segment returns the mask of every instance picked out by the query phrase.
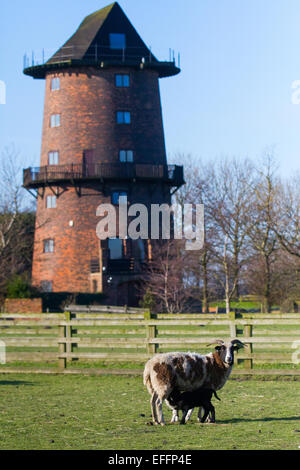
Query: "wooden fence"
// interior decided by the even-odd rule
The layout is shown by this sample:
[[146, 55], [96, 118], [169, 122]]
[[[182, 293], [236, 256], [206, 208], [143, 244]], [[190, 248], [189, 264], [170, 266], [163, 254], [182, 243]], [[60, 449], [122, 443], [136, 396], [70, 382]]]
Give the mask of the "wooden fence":
[[300, 314], [294, 314], [206, 314], [160, 314], [154, 315], [140, 309], [131, 309], [112, 307], [71, 307], [70, 311], [63, 314], [10, 315], [3, 313], [0, 317], [0, 340], [6, 345], [6, 364], [0, 366], [0, 372], [21, 371], [38, 371], [72, 373], [95, 372], [104, 366], [109, 365], [111, 371], [134, 369], [138, 366], [138, 372], [142, 373], [142, 364], [155, 353], [176, 350], [206, 353], [212, 350], [213, 346], [206, 346], [218, 338], [225, 340], [232, 338], [238, 338], [245, 343], [245, 348], [238, 352], [233, 374], [300, 375]]

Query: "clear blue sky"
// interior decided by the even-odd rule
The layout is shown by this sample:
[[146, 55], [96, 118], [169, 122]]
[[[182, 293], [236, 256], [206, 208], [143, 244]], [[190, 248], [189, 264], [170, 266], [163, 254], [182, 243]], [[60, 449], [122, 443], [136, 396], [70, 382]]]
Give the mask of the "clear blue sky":
[[[160, 60], [168, 59], [170, 48], [181, 53], [182, 72], [179, 76], [160, 80], [167, 151], [169, 155], [178, 152], [190, 153], [207, 161], [221, 155], [248, 156], [254, 159], [259, 158], [265, 148], [273, 146], [281, 167], [282, 174], [287, 175], [300, 169], [300, 105], [291, 104], [292, 82], [300, 79], [300, 0], [119, 0], [121, 6], [146, 43]], [[0, 10], [0, 79], [7, 84], [7, 105], [0, 105], [0, 149], [13, 142], [21, 152], [28, 165], [38, 165], [41, 139], [44, 87], [44, 81], [25, 76], [22, 71], [24, 53], [34, 51], [40, 55], [42, 48], [54, 52], [75, 30], [85, 16], [109, 4], [111, 0], [52, 0], [48, 3], [37, 0], [13, 0], [1, 2]]]

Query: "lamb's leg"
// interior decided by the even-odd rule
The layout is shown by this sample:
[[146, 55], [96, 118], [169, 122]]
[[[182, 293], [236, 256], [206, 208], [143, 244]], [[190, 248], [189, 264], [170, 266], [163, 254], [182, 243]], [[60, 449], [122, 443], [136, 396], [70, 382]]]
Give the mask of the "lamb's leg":
[[172, 416], [171, 423], [173, 423], [177, 422], [179, 418], [178, 413], [178, 411], [172, 406], [168, 400], [169, 399], [166, 399], [166, 403], [168, 407], [172, 410]]
[[181, 418], [180, 424], [183, 425], [185, 424], [186, 420], [186, 416], [188, 412], [188, 409], [183, 409], [182, 412], [183, 410], [182, 420]]
[[178, 411], [175, 409], [173, 409], [172, 412], [172, 416], [171, 423], [174, 423], [178, 421], [179, 420]]
[[210, 407], [205, 407], [204, 410], [204, 414], [200, 421], [202, 423], [204, 423], [205, 422], [208, 415], [209, 415]]
[[198, 422], [201, 422], [202, 417], [204, 413], [204, 411], [203, 407], [199, 407], [198, 414]]
[[188, 422], [190, 419], [194, 410], [194, 408], [193, 408], [189, 410], [188, 410], [185, 420], [185, 422]]
[[[202, 417], [204, 413], [204, 409], [203, 407], [199, 407], [198, 416], [198, 422], [202, 422], [201, 419], [202, 421]], [[211, 419], [210, 412], [207, 417], [207, 422], [211, 422]]]
[[210, 413], [211, 417], [210, 421], [211, 423], [215, 423], [215, 409], [213, 405], [211, 403], [210, 406]]
[[150, 400], [151, 409], [152, 413], [152, 417], [154, 424], [159, 424], [158, 418], [157, 418], [156, 401], [158, 396], [157, 396], [156, 392], [153, 392], [153, 393]]

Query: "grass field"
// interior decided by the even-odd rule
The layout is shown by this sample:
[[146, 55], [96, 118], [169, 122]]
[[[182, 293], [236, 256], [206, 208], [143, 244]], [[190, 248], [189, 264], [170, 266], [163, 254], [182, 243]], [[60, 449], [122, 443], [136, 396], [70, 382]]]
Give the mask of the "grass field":
[[[217, 424], [197, 424], [195, 413], [190, 423], [184, 426], [168, 424], [165, 428], [151, 425], [149, 395], [143, 386], [141, 377], [121, 376], [55, 376], [26, 374], [22, 375], [1, 374], [0, 379], [0, 449], [59, 449], [156, 450], [253, 449], [284, 449], [295, 450], [300, 448], [300, 383], [295, 381], [244, 381], [230, 380], [219, 393], [222, 402], [215, 401]], [[170, 421], [171, 413], [164, 404], [166, 421]]]
[[[240, 309], [252, 311], [260, 311], [261, 307], [261, 303], [256, 301], [234, 301], [230, 303], [231, 310], [232, 309]], [[217, 306], [222, 309], [226, 309], [226, 305], [225, 301], [221, 301], [217, 302], [212, 302], [210, 303], [210, 307], [217, 307]]]

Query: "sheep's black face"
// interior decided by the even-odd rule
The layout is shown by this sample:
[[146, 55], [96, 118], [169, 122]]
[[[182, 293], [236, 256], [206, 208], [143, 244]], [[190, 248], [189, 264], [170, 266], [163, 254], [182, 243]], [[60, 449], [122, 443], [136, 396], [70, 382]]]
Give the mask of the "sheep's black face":
[[236, 351], [241, 348], [245, 346], [244, 345], [243, 343], [236, 339], [229, 343], [225, 343], [215, 347], [216, 351], [218, 351], [219, 354], [222, 361], [227, 364], [231, 366], [234, 364], [234, 351]]
[[224, 345], [214, 347], [219, 354], [222, 361], [227, 364], [231, 366], [234, 364], [234, 353], [235, 347], [232, 345]]

